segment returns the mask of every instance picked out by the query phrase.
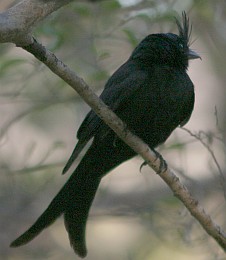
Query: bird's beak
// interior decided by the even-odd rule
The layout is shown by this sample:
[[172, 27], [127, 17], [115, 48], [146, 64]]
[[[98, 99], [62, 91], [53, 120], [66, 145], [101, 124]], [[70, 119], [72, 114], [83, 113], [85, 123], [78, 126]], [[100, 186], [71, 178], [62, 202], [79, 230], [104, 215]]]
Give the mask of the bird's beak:
[[188, 57], [189, 61], [191, 59], [201, 59], [202, 60], [200, 55], [198, 54], [193, 50], [189, 49], [188, 53]]

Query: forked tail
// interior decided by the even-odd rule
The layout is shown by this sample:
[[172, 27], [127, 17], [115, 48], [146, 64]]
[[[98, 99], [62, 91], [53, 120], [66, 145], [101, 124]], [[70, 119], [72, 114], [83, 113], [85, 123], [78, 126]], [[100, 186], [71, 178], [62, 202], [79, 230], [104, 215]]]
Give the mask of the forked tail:
[[64, 214], [65, 226], [68, 232], [69, 239], [72, 246], [76, 254], [77, 254], [81, 257], [85, 257], [87, 253], [85, 235], [86, 224], [90, 207], [95, 196], [96, 191], [99, 185], [101, 178], [87, 172], [84, 174], [78, 171], [80, 168], [78, 170], [77, 168], [68, 181], [61, 190], [52, 201], [48, 207], [32, 226], [28, 230], [10, 244], [11, 247], [18, 247], [28, 243], [41, 233], [44, 229], [51, 225], [61, 214]]

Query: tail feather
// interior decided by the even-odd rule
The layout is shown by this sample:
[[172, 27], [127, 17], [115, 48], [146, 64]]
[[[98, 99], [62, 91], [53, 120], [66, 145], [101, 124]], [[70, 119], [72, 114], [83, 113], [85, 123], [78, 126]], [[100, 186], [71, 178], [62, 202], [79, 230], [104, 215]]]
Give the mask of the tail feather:
[[86, 145], [89, 140], [79, 140], [73, 151], [64, 168], [63, 169], [62, 174], [65, 174], [69, 169], [76, 159], [80, 153]]
[[26, 244], [32, 240], [38, 235], [46, 228], [52, 224], [63, 212], [64, 208], [62, 207], [62, 203], [60, 202], [62, 195], [62, 190], [53, 200], [46, 210], [44, 212], [30, 228], [19, 237], [10, 244], [10, 247], [18, 247]]
[[[65, 226], [68, 233], [69, 238], [71, 245], [75, 252], [77, 254], [81, 257], [85, 257], [87, 253], [85, 237], [86, 224], [88, 216], [89, 210], [100, 182], [102, 178], [96, 178], [87, 173], [84, 178], [76, 178], [76, 176], [71, 177], [67, 183], [63, 188], [53, 200], [49, 206], [33, 225], [24, 233], [19, 237], [11, 243], [10, 247], [18, 247], [27, 244], [43, 231], [43, 230], [49, 226], [62, 214], [64, 214]], [[78, 173], [77, 177], [81, 176], [76, 170], [73, 175]], [[73, 181], [75, 177], [77, 181]]]
[[47, 210], [46, 210], [35, 223], [34, 225], [33, 225], [24, 233], [10, 244], [10, 247], [18, 247], [26, 244], [32, 240], [37, 236], [46, 228], [52, 224], [62, 213], [61, 211], [59, 214], [55, 215], [51, 212]]
[[94, 144], [90, 147], [78, 166], [64, 186], [52, 201], [48, 207], [33, 225], [24, 233], [21, 236], [11, 243], [10, 247], [17, 247], [26, 244], [35, 238], [40, 233], [49, 226], [62, 214], [64, 215], [65, 224], [71, 245], [75, 252], [77, 254], [81, 257], [85, 257], [87, 253], [85, 238], [86, 223], [87, 221], [89, 210], [102, 177], [110, 170], [124, 161], [127, 160], [135, 155], [135, 153], [127, 147], [127, 150], [115, 148], [115, 152], [112, 155], [112, 147], [109, 141], [109, 148], [107, 145], [99, 149], [99, 146]]
[[77, 254], [81, 257], [85, 257], [87, 253], [86, 244], [86, 240], [85, 236], [86, 232], [86, 226], [89, 210], [100, 182], [102, 178], [95, 178], [91, 175], [87, 174], [85, 179], [85, 183], [81, 184], [82, 188], [80, 193], [76, 197], [76, 204], [73, 200], [67, 208], [64, 213], [64, 219], [66, 230], [67, 230], [71, 246], [75, 252]]

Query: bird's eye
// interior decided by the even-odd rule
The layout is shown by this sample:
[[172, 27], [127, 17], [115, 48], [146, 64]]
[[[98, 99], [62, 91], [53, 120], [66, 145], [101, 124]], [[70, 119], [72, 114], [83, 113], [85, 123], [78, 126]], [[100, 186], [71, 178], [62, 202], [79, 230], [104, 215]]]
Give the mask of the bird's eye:
[[179, 43], [179, 46], [182, 50], [184, 47], [185, 46], [181, 43]]

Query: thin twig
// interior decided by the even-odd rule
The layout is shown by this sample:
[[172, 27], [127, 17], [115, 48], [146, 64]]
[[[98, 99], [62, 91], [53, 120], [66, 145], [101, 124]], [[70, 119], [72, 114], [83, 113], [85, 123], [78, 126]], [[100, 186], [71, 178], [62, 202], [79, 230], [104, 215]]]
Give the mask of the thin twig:
[[201, 136], [202, 133], [206, 138], [207, 136], [207, 134], [202, 131], [201, 130], [198, 134], [196, 133], [191, 132], [190, 130], [184, 127], [182, 129], [188, 133], [193, 137], [199, 141], [207, 150], [211, 156], [215, 164], [220, 176], [220, 180], [221, 179], [220, 183], [223, 189], [225, 200], [226, 198], [226, 186], [225, 188], [226, 182], [225, 177], [223, 172], [217, 159], [214, 152], [209, 145], [205, 142]]

